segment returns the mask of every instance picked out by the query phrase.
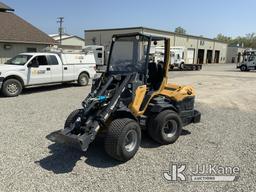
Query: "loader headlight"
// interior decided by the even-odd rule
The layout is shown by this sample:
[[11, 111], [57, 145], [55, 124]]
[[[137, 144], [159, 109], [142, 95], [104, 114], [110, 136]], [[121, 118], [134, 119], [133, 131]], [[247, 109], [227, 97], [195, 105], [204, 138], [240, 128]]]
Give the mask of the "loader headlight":
[[130, 83], [127, 85], [128, 89], [131, 89], [132, 88], [132, 84]]

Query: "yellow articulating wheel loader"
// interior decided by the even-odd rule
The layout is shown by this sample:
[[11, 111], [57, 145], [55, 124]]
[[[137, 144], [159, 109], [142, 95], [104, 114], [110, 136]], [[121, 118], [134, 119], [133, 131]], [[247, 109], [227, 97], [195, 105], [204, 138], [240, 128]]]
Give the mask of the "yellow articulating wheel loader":
[[[83, 151], [87, 150], [90, 143], [93, 142], [98, 134], [104, 135], [105, 149], [108, 154], [115, 159], [125, 162], [132, 158], [138, 150], [141, 142], [141, 131], [146, 130], [150, 137], [155, 141], [161, 144], [170, 144], [175, 142], [179, 137], [183, 127], [191, 123], [196, 123], [200, 121], [201, 113], [194, 109], [195, 93], [193, 87], [169, 84], [167, 75], [169, 67], [170, 47], [170, 40], [167, 38], [137, 33], [128, 34], [114, 35], [112, 41], [106, 72], [102, 73], [100, 78], [94, 79], [91, 91], [82, 103], [82, 108], [74, 111], [68, 116], [63, 129], [52, 133], [47, 137], [52, 141], [79, 145]], [[164, 62], [154, 62], [152, 56], [151, 45], [159, 45], [165, 47]]]

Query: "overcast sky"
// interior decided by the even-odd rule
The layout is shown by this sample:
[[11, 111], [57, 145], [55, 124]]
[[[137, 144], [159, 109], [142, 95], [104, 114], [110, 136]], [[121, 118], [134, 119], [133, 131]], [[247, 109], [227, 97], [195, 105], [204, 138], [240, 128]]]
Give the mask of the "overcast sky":
[[126, 27], [141, 26], [173, 31], [177, 26], [181, 26], [186, 29], [188, 34], [197, 35], [201, 35], [212, 38], [216, 36], [219, 32], [229, 36], [242, 36], [248, 33], [256, 32], [256, 0], [164, 0], [39, 0], [0, 0], [11, 7], [15, 9], [15, 13], [42, 30], [48, 34], [57, 32], [57, 27], [56, 18], [60, 16], [64, 16], [64, 22], [65, 32], [82, 36], [85, 29]]

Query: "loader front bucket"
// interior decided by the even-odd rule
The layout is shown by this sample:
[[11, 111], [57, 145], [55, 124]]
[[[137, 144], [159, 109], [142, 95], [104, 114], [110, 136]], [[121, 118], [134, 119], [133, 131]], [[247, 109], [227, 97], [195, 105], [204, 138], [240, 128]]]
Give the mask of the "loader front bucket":
[[85, 134], [79, 135], [71, 134], [67, 129], [63, 129], [58, 131], [57, 131], [50, 134], [46, 136], [47, 139], [53, 142], [65, 144], [80, 148], [83, 151], [87, 151], [88, 148], [90, 143], [95, 139], [96, 133], [96, 132], [89, 134], [83, 133]]
[[64, 129], [53, 132], [46, 136], [47, 139], [53, 142], [62, 144], [69, 145], [73, 147], [78, 148], [80, 149], [81, 147], [80, 148], [80, 143], [77, 136], [73, 135], [67, 135], [63, 134], [63, 130]]

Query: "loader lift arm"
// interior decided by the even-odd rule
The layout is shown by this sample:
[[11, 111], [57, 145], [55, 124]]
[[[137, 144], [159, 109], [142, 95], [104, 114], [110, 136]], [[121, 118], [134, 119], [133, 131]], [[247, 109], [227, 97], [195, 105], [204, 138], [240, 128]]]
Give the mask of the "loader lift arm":
[[[77, 117], [76, 123], [69, 127], [65, 127], [65, 129], [62, 129], [51, 134], [52, 135], [47, 138], [54, 142], [71, 143], [79, 143], [83, 151], [87, 150], [89, 145], [95, 138], [101, 126], [103, 126], [110, 116], [115, 112], [118, 107], [120, 103], [120, 99], [122, 94], [127, 88], [128, 83], [137, 75], [133, 73], [131, 73], [124, 76], [114, 75], [116, 76], [110, 76], [107, 80], [103, 87], [100, 87], [92, 93], [88, 95], [88, 97], [82, 102], [83, 108], [81, 115]], [[115, 90], [112, 96], [107, 95], [106, 91], [107, 92], [115, 79], [118, 79], [123, 78], [123, 79], [117, 86], [116, 84]], [[94, 113], [92, 112], [96, 111], [96, 113], [88, 115], [90, 113]]]

